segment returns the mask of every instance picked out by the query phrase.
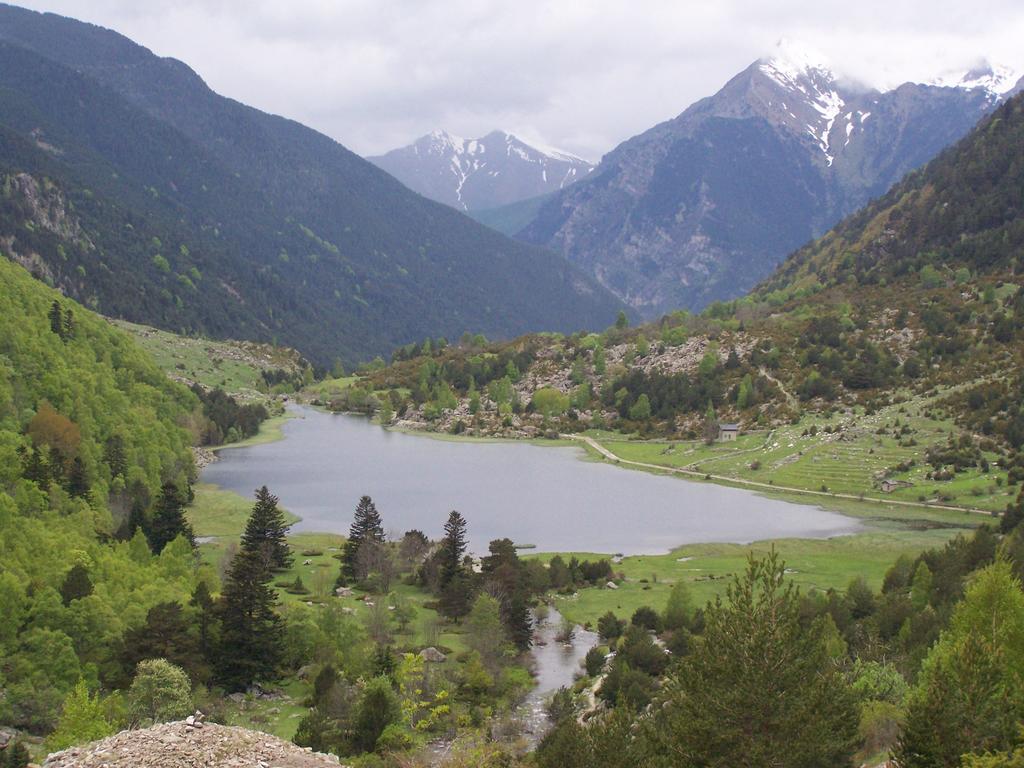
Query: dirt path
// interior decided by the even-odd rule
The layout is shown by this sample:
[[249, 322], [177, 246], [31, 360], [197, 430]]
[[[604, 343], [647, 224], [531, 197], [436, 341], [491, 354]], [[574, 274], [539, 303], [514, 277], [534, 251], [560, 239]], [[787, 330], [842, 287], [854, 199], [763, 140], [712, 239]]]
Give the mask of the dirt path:
[[771, 375], [765, 367], [760, 367], [758, 373], [777, 386], [787, 400], [787, 404], [794, 408], [799, 413], [800, 409], [798, 399], [787, 390], [780, 380]]
[[632, 466], [707, 480], [711, 480], [761, 490], [791, 493], [817, 497], [849, 500], [923, 509], [978, 513], [991, 517], [990, 511], [973, 508], [939, 504], [934, 504], [851, 494], [811, 490], [768, 483], [703, 472], [685, 468], [671, 467], [621, 458], [591, 437], [579, 435], [563, 434], [562, 438], [584, 442], [608, 460], [619, 465]]

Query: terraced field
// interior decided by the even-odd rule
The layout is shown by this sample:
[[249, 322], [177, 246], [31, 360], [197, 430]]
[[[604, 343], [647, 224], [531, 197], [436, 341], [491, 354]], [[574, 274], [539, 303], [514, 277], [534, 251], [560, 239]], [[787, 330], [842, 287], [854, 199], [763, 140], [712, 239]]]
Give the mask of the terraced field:
[[[857, 413], [829, 419], [805, 417], [799, 423], [768, 432], [744, 434], [736, 442], [707, 446], [700, 442], [648, 442], [600, 439], [601, 444], [622, 459], [698, 471], [788, 488], [912, 502], [938, 503], [999, 513], [1015, 498], [1017, 489], [1007, 485], [1006, 473], [995, 464], [1001, 455], [995, 451], [984, 451], [990, 470], [974, 467], [956, 474], [952, 480], [932, 480], [925, 477], [932, 468], [924, 461], [927, 446], [946, 442], [949, 436], [960, 434], [953, 424], [928, 410], [930, 401], [923, 400], [890, 406], [870, 415]], [[881, 482], [884, 477], [905, 484], [888, 492], [882, 491]]]

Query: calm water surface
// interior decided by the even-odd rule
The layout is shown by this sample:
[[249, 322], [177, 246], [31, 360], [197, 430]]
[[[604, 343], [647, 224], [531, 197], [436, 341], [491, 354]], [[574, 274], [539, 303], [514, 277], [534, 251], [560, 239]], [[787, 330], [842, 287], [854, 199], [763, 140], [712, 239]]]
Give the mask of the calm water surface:
[[469, 521], [470, 549], [482, 553], [491, 539], [508, 537], [518, 544], [535, 544], [539, 551], [585, 551], [602, 553], [655, 554], [689, 542], [744, 542], [781, 537], [822, 538], [856, 532], [861, 527], [856, 520], [815, 507], [766, 498], [748, 491], [634, 471], [579, 459], [583, 448], [538, 446], [512, 441], [490, 443], [442, 440], [388, 431], [361, 417], [329, 414], [308, 407], [294, 407], [295, 418], [283, 425], [285, 440], [254, 447], [222, 450], [218, 461], [204, 470], [201, 479], [250, 497], [257, 487], [266, 484], [286, 508], [303, 518], [293, 530], [347, 532], [356, 503], [363, 493], [372, 496], [389, 532], [400, 533], [417, 527], [432, 538], [440, 537], [449, 510], [458, 509]]

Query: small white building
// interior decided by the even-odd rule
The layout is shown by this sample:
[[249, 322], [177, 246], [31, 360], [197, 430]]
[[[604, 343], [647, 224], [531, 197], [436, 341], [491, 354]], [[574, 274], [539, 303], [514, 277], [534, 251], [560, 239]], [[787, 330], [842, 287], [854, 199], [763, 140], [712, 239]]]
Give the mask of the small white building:
[[719, 442], [735, 441], [739, 435], [740, 429], [740, 424], [731, 424], [723, 423], [719, 425]]

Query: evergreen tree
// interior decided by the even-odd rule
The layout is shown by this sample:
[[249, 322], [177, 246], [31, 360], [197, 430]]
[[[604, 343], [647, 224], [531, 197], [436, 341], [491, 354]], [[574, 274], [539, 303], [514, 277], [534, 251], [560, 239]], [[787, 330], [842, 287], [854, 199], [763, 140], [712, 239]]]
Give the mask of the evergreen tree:
[[706, 444], [710, 445], [718, 439], [719, 435], [719, 424], [716, 412], [712, 401], [709, 399], [705, 415], [703, 428], [704, 430], [704, 439]]
[[399, 701], [392, 687], [391, 681], [385, 677], [376, 677], [368, 682], [364, 688], [358, 704], [353, 724], [353, 745], [360, 751], [369, 752], [374, 750], [378, 739], [388, 725], [398, 721], [401, 714]]
[[70, 496], [74, 498], [83, 498], [87, 497], [90, 489], [89, 483], [84, 463], [80, 457], [75, 457], [71, 463], [67, 478], [67, 490]]
[[197, 640], [194, 636], [180, 604], [170, 601], [155, 605], [147, 613], [145, 624], [125, 631], [123, 661], [127, 669], [134, 670], [142, 660], [162, 658], [185, 670], [193, 681], [204, 682], [209, 679], [209, 673]]
[[507, 607], [503, 612], [503, 620], [510, 639], [519, 651], [528, 651], [532, 644], [533, 625], [529, 610], [528, 601], [521, 589], [507, 601]]
[[382, 544], [385, 539], [381, 518], [370, 496], [363, 495], [358, 503], [343, 554], [340, 581], [347, 580], [357, 580], [363, 576], [359, 572], [359, 549], [364, 541], [374, 541]]
[[106, 442], [104, 449], [104, 463], [106, 463], [110, 471], [111, 478], [121, 477], [126, 479], [128, 468], [128, 463], [124, 439], [120, 434], [113, 434]]
[[467, 523], [464, 517], [458, 512], [453, 510], [444, 526], [445, 535], [442, 540], [440, 550], [440, 579], [439, 583], [442, 590], [458, 575], [464, 570], [462, 561], [467, 547]]
[[271, 569], [279, 571], [290, 567], [293, 560], [290, 548], [287, 542], [287, 536], [290, 526], [286, 521], [283, 511], [278, 507], [278, 498], [270, 493], [267, 487], [263, 486], [256, 491], [256, 500], [241, 540], [241, 547], [263, 554]]
[[215, 604], [206, 581], [199, 581], [191, 596], [189, 605], [195, 610], [199, 637], [199, 650], [205, 659], [210, 659], [213, 646], [213, 632], [215, 620]]
[[59, 301], [54, 300], [51, 305], [48, 315], [51, 331], [63, 340], [64, 338], [64, 331], [63, 312]]
[[1018, 732], [1018, 722], [1024, 710], [1024, 594], [1007, 561], [998, 561], [980, 572], [955, 610], [948, 629], [929, 652], [907, 706], [906, 724], [894, 755], [899, 768], [941, 768], [959, 766], [962, 754], [992, 750], [1006, 751], [1014, 745]]
[[180, 535], [184, 535], [194, 548], [196, 545], [194, 533], [184, 514], [186, 499], [176, 485], [172, 483], [165, 483], [161, 489], [161, 493], [155, 508], [148, 536], [150, 547], [155, 554], [160, 554], [165, 546]]
[[1008, 534], [1018, 527], [1024, 519], [1024, 488], [1022, 488], [1018, 495], [1015, 503], [1008, 505], [1000, 523], [1000, 529], [1002, 533]]
[[86, 597], [93, 593], [93, 585], [87, 569], [82, 564], [75, 564], [68, 572], [65, 577], [60, 590], [63, 602], [65, 606], [69, 605], [72, 601]]
[[36, 446], [32, 446], [34, 447], [22, 449], [23, 465], [22, 476], [28, 480], [37, 483], [40, 487], [45, 489], [50, 479], [50, 473], [43, 459], [41, 450]]
[[807, 768], [848, 765], [855, 749], [858, 715], [849, 687], [830, 657], [821, 622], [804, 627], [801, 622], [799, 593], [784, 578], [784, 565], [774, 552], [762, 561], [750, 559], [746, 573], [729, 585], [725, 603], [720, 599], [706, 608], [703, 640], [681, 663], [667, 687], [664, 704], [655, 706], [657, 714], [646, 727], [653, 746], [669, 764], [723, 768], [741, 765]]
[[283, 655], [283, 625], [275, 610], [276, 595], [271, 585], [272, 574], [262, 554], [243, 547], [234, 558], [228, 571], [219, 607], [221, 634], [219, 650], [215, 664], [217, 678], [226, 689], [234, 691], [244, 689], [256, 681], [274, 678]]

